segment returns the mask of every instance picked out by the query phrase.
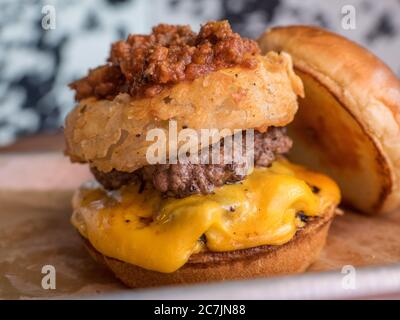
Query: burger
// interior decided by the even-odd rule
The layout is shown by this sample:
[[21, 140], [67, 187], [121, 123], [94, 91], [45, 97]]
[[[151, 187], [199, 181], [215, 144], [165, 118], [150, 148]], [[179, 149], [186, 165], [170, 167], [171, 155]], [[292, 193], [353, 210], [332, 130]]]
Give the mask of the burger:
[[[142, 287], [256, 277], [303, 272], [317, 257], [324, 245], [330, 225], [340, 201], [338, 185], [326, 175], [312, 171], [289, 160], [286, 156], [293, 143], [285, 128], [292, 123], [298, 109], [298, 97], [304, 97], [303, 82], [294, 72], [291, 56], [284, 52], [262, 52], [257, 42], [241, 37], [232, 31], [227, 21], [205, 23], [196, 34], [189, 27], [162, 24], [154, 27], [150, 35], [131, 35], [125, 40], [113, 44], [106, 64], [89, 71], [88, 75], [69, 85], [75, 90], [78, 103], [67, 117], [65, 125], [66, 153], [73, 162], [88, 163], [95, 180], [84, 184], [75, 192], [71, 220], [93, 258], [107, 267], [129, 287]], [[187, 130], [200, 136], [206, 130], [217, 132], [216, 139], [175, 139], [173, 130]], [[154, 132], [158, 132], [167, 146], [156, 151], [157, 161], [149, 161], [149, 152], [155, 146]], [[233, 157], [228, 157], [227, 145], [231, 147]]]

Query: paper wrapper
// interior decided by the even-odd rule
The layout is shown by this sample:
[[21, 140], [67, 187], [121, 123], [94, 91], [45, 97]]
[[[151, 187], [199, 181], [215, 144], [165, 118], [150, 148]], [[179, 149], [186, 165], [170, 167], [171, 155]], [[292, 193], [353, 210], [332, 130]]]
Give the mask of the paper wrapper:
[[[87, 166], [70, 164], [61, 154], [48, 154], [1, 156], [0, 161], [0, 298], [24, 299], [67, 296], [72, 298], [84, 295], [100, 295], [125, 289], [123, 285], [101, 266], [94, 262], [85, 250], [77, 233], [70, 223], [72, 191], [82, 182], [91, 178]], [[400, 261], [400, 211], [385, 216], [369, 217], [347, 211], [343, 215], [336, 217], [332, 225], [325, 248], [317, 262], [311, 266], [310, 271], [340, 270], [344, 265], [365, 266], [384, 265]], [[53, 265], [56, 271], [56, 289], [42, 289], [42, 268], [46, 265]]]

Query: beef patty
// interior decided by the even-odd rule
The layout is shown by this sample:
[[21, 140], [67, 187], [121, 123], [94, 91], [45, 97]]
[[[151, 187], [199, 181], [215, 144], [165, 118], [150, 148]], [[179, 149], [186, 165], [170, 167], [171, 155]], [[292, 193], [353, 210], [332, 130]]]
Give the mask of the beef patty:
[[[133, 172], [124, 172], [113, 170], [107, 173], [101, 172], [92, 166], [91, 170], [97, 180], [107, 189], [117, 189], [124, 185], [134, 182], [140, 181], [143, 183], [152, 183], [155, 188], [168, 196], [173, 196], [179, 198], [198, 193], [205, 194], [211, 193], [215, 187], [221, 186], [227, 183], [234, 183], [243, 180], [246, 175], [247, 169], [250, 165], [245, 153], [245, 148], [242, 148], [241, 156], [237, 157], [229, 164], [223, 164], [223, 147], [222, 143], [220, 148], [221, 158], [221, 163], [217, 164], [195, 164], [188, 161], [184, 163], [170, 164], [159, 164], [146, 166]], [[267, 167], [275, 160], [277, 155], [283, 154], [289, 151], [292, 145], [292, 141], [286, 134], [286, 129], [282, 127], [272, 127], [263, 133], [256, 131], [254, 133], [254, 165], [257, 166]], [[233, 150], [235, 150], [235, 144], [233, 144]]]

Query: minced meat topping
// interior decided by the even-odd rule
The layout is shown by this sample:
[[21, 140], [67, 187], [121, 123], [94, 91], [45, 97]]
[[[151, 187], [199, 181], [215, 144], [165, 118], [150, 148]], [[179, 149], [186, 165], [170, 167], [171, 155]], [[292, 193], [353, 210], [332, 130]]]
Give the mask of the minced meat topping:
[[127, 93], [134, 97], [151, 97], [156, 95], [165, 87], [184, 81], [190, 81], [214, 71], [224, 68], [239, 66], [253, 69], [256, 65], [255, 55], [260, 52], [257, 42], [242, 37], [238, 34], [233, 32], [227, 20], [218, 22], [209, 22], [202, 26], [198, 34], [192, 31], [189, 26], [185, 26], [161, 24], [153, 28], [151, 35], [129, 35], [126, 41], [118, 41], [112, 45], [108, 63], [90, 71], [87, 76], [70, 84], [70, 87], [76, 91], [75, 99], [80, 100], [92, 96], [101, 99], [112, 99], [120, 93]]

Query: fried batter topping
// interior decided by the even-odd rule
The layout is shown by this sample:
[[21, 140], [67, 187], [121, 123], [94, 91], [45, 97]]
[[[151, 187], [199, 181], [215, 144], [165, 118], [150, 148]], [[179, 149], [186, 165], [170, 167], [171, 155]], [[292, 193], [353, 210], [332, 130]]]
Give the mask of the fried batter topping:
[[209, 22], [202, 26], [198, 34], [194, 33], [189, 26], [181, 26], [162, 24], [154, 27], [150, 35], [129, 35], [126, 41], [118, 41], [112, 45], [107, 64], [89, 71], [87, 76], [70, 84], [71, 89], [76, 90], [75, 98], [79, 100], [89, 97], [111, 100], [120, 93], [127, 93], [134, 97], [151, 97], [156, 95], [165, 87], [184, 81], [191, 81], [201, 76], [220, 69], [238, 66], [253, 69], [256, 65], [255, 55], [260, 52], [257, 42], [245, 38], [241, 38], [239, 34], [233, 32], [227, 20], [219, 22]]

